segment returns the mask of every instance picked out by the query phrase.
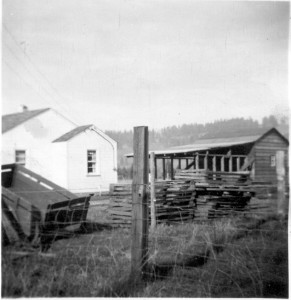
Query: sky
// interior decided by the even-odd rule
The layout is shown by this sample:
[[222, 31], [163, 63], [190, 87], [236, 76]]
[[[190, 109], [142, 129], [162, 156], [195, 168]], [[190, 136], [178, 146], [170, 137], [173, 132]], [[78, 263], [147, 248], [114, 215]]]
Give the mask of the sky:
[[128, 130], [141, 125], [154, 129], [175, 125], [210, 122], [237, 117], [252, 118], [258, 120], [273, 113], [286, 113], [288, 109], [288, 80], [289, 2], [214, 1], [167, 0], [3, 0], [2, 15], [2, 114], [19, 112], [21, 105], [26, 105], [30, 110], [50, 107], [55, 109], [80, 125], [93, 124], [103, 130]]

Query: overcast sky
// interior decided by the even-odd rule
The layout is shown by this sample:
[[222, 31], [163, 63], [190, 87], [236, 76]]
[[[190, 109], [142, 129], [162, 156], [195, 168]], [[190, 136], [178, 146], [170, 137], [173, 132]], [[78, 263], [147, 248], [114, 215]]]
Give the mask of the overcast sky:
[[151, 129], [186, 123], [202, 123], [235, 117], [250, 117], [260, 120], [265, 115], [284, 110], [288, 107], [288, 72], [289, 2], [205, 2], [176, 0], [3, 0], [2, 69], [2, 114], [17, 112], [22, 103], [33, 109], [51, 107], [68, 116], [81, 125], [92, 123], [102, 129], [131, 129], [135, 126], [146, 125]]

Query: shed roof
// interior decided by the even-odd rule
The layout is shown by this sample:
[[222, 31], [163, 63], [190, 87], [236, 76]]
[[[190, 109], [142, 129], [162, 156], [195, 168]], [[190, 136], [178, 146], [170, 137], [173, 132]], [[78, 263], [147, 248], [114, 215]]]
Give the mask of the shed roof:
[[2, 116], [2, 133], [4, 133], [12, 129], [36, 116], [49, 110], [51, 108], [44, 108], [46, 109], [41, 109], [37, 110], [27, 111], [5, 115]]
[[71, 139], [77, 135], [83, 132], [87, 129], [93, 127], [91, 126], [95, 126], [91, 124], [89, 125], [85, 125], [77, 127], [74, 129], [64, 134], [58, 138], [53, 141], [53, 143], [58, 142], [63, 142], [67, 141]]
[[[266, 131], [266, 129], [260, 134], [258, 134], [259, 131], [252, 134], [246, 135], [246, 131], [243, 134], [237, 133], [237, 136], [216, 138], [207, 139], [203, 138], [195, 141], [195, 143], [187, 145], [172, 147], [168, 149], [162, 150], [152, 151], [157, 155], [172, 155], [182, 153], [191, 153], [200, 151], [204, 151], [240, 145], [252, 144], [271, 132], [274, 131], [288, 144], [288, 140], [279, 132], [274, 127]], [[133, 157], [133, 153], [131, 153], [126, 155], [126, 157]]]

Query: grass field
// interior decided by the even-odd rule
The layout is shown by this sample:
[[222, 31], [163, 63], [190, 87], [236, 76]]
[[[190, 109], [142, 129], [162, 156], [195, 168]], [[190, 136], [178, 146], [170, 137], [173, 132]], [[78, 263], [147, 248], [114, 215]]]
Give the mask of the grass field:
[[151, 232], [149, 238], [149, 264], [147, 280], [134, 287], [129, 280], [131, 256], [130, 248], [131, 240], [131, 233], [129, 229], [116, 228], [112, 229], [102, 223], [105, 213], [96, 208], [89, 210], [88, 217], [101, 222], [88, 224], [84, 230], [75, 235], [55, 241], [46, 256], [40, 255], [36, 252], [23, 257], [14, 256], [13, 251], [25, 251], [25, 245], [16, 245], [2, 248], [2, 297], [119, 297], [123, 296], [138, 297], [257, 297], [288, 298], [288, 245], [287, 222], [273, 217], [232, 218], [196, 224], [159, 225], [155, 232]]

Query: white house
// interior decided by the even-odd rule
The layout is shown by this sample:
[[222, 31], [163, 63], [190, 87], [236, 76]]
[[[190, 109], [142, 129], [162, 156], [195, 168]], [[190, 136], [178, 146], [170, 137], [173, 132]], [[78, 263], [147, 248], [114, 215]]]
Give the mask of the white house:
[[75, 193], [83, 193], [109, 190], [109, 183], [117, 183], [117, 143], [112, 139], [93, 125], [78, 126], [53, 109], [47, 108], [33, 111], [26, 110], [22, 112], [2, 116], [2, 164], [18, 163], [63, 187]]

